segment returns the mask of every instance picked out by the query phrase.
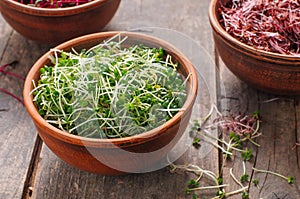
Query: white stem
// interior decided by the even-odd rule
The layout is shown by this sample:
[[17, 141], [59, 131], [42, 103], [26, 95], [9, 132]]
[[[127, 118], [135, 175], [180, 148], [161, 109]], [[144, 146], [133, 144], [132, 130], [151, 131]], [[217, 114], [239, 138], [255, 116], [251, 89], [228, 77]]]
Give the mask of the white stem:
[[228, 187], [230, 185], [226, 184], [222, 184], [224, 185], [210, 186], [201, 187], [193, 188], [192, 188], [188, 190], [194, 191], [198, 190], [213, 189], [217, 189], [225, 187]]
[[232, 172], [232, 168], [230, 168], [230, 175], [235, 182], [240, 186], [243, 188], [244, 187], [239, 180], [238, 181]]

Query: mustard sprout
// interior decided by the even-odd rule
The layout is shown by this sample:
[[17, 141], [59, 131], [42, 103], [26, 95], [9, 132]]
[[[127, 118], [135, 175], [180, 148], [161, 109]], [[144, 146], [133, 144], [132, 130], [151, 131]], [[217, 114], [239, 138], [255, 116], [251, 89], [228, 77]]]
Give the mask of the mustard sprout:
[[151, 48], [141, 45], [135, 45], [128, 48], [121, 48], [127, 37], [121, 38], [119, 34], [87, 50], [84, 49], [78, 52], [74, 49], [70, 52], [53, 49], [53, 55], [50, 59], [54, 66], [44, 66], [40, 71], [40, 80], [37, 82], [33, 82], [34, 88], [31, 93], [35, 96], [33, 100], [38, 108], [40, 115], [48, 122], [64, 131], [80, 136], [96, 138], [110, 138], [131, 136], [154, 128], [162, 124], [174, 116], [179, 111], [183, 111], [182, 107], [186, 97], [185, 81], [177, 71], [178, 63], [175, 63], [171, 56], [160, 48]]

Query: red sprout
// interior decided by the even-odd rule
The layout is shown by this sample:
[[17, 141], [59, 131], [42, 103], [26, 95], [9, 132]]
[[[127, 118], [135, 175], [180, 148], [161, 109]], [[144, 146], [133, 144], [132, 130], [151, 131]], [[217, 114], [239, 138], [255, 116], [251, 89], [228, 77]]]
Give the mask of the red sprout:
[[9, 66], [13, 65], [17, 63], [17, 61], [14, 61], [8, 64], [6, 64], [2, 66], [0, 66], [0, 73], [6, 74], [17, 78], [23, 80], [25, 80], [25, 78], [15, 73], [7, 71], [4, 70]]
[[[260, 120], [259, 111], [254, 112], [252, 115], [244, 114], [239, 113], [235, 115], [229, 114], [224, 115], [220, 112], [218, 110], [215, 105], [213, 106], [209, 114], [206, 116], [204, 121], [199, 130], [200, 131], [203, 129], [212, 129], [216, 127], [219, 127], [222, 131], [224, 133], [229, 133], [233, 132], [238, 135], [242, 137], [247, 137], [251, 138], [253, 136], [257, 137], [258, 133], [259, 134], [258, 130], [260, 125]], [[213, 110], [216, 110], [217, 114], [216, 118], [214, 118], [211, 122], [211, 123], [206, 124], [207, 120], [211, 117]]]
[[[1, 73], [12, 76], [19, 79], [24, 80], [25, 78], [17, 74], [7, 71], [5, 71], [7, 67], [13, 65], [17, 63], [17, 61], [15, 61], [11, 62], [11, 63], [0, 66], [0, 73]], [[13, 94], [7, 90], [3, 88], [0, 87], [0, 92], [6, 93], [8, 95], [12, 97], [18, 101], [24, 106], [24, 103], [22, 99]]]
[[233, 116], [231, 115], [224, 117], [219, 118], [218, 125], [226, 132], [234, 132], [239, 135], [241, 136], [250, 135], [250, 136], [256, 131], [258, 119], [257, 115], [251, 115], [253, 116], [246, 115], [242, 115], [240, 112], [237, 116]]
[[25, 106], [25, 105], [22, 99], [13, 94], [5, 89], [0, 87], [0, 91], [3, 92], [12, 97], [18, 101], [24, 106]]
[[221, 15], [220, 22], [225, 30], [234, 37], [246, 44], [261, 50], [289, 55], [300, 56], [300, 3], [296, 0], [284, 0], [280, 1], [276, 0], [231, 0], [227, 5], [221, 5], [219, 11]]
[[42, 8], [60, 8], [65, 7], [76, 6], [93, 1], [91, 0], [14, 0], [16, 1], [27, 5], [34, 6]]

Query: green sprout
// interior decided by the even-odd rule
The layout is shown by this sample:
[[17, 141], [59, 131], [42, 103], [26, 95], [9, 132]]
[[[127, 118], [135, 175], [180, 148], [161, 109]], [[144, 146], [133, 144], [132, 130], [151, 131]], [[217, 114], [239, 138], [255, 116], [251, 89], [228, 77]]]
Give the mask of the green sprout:
[[152, 48], [141, 45], [134, 45], [127, 48], [123, 48], [123, 43], [126, 39], [117, 35], [87, 50], [83, 50], [80, 52], [67, 52], [53, 48], [53, 55], [49, 60], [53, 63], [40, 69], [40, 78], [37, 82], [33, 81], [34, 88], [31, 92], [34, 102], [37, 107], [38, 111], [45, 120], [52, 125], [66, 132], [84, 137], [95, 138], [121, 138], [139, 134], [157, 127], [170, 119], [179, 111], [181, 111], [186, 98], [186, 82], [190, 76], [183, 79], [177, 70], [178, 63], [175, 63], [172, 57], [160, 48]]
[[[200, 145], [200, 141], [206, 142], [212, 145], [223, 153], [223, 163], [217, 175], [211, 171], [200, 168], [198, 165], [191, 164], [181, 165], [175, 165], [172, 163], [173, 172], [177, 169], [182, 169], [188, 172], [192, 172], [198, 176], [198, 180], [190, 180], [188, 188], [186, 189], [186, 193], [190, 194], [194, 191], [198, 191], [210, 189], [217, 189], [216, 194], [217, 195], [211, 199], [223, 199], [240, 193], [243, 199], [249, 199], [249, 194], [248, 192], [249, 186], [245, 186], [241, 183], [249, 181], [249, 176], [246, 172], [245, 161], [249, 161], [253, 156], [253, 149], [243, 148], [243, 143], [248, 141], [258, 147], [260, 145], [253, 141], [253, 139], [261, 135], [259, 132], [260, 123], [259, 118], [259, 111], [250, 116], [246, 115], [239, 115], [235, 117], [231, 115], [227, 116], [223, 115], [218, 111], [217, 106], [213, 104], [208, 114], [203, 118], [191, 122], [190, 135], [193, 135], [193, 146], [196, 146]], [[240, 153], [244, 160], [243, 163], [243, 174], [240, 179], [236, 178], [232, 172], [233, 168], [230, 168], [230, 176], [237, 185], [241, 188], [228, 192], [225, 191], [225, 187], [230, 186], [227, 184], [223, 184], [222, 174], [226, 160], [232, 156], [236, 156], [236, 153]], [[201, 177], [207, 177], [214, 181], [215, 185], [207, 186], [201, 186], [199, 182]], [[224, 137], [214, 135], [210, 130], [214, 130], [219, 127], [222, 131]], [[210, 118], [214, 115], [217, 118]], [[196, 193], [193, 197], [197, 198]]]
[[248, 174], [245, 174], [241, 176], [240, 180], [243, 184], [243, 182], [248, 182], [249, 176]]
[[226, 194], [224, 190], [219, 190], [216, 192], [216, 196], [218, 196], [218, 198], [222, 199], [226, 197]]
[[199, 186], [199, 182], [198, 182], [193, 179], [191, 179], [188, 183], [188, 187], [191, 188], [195, 188]]
[[256, 172], [271, 174], [279, 177], [287, 181], [289, 185], [290, 184], [293, 184], [294, 182], [294, 178], [293, 176], [289, 176], [287, 177], [283, 175], [272, 171], [259, 169], [253, 167], [252, 169]]
[[245, 190], [242, 194], [242, 199], [249, 199], [249, 193], [246, 191]]
[[240, 179], [240, 180], [243, 184], [243, 182], [248, 182], [249, 176], [246, 172], [246, 168], [244, 160], [243, 163], [243, 174]]
[[192, 144], [197, 150], [201, 145], [200, 144], [201, 139], [196, 137], [195, 137]]
[[252, 181], [255, 186], [258, 186], [259, 182], [259, 180], [255, 178], [256, 179], [252, 179], [254, 180]]
[[199, 199], [196, 194], [193, 194], [192, 197], [192, 199]]
[[249, 149], [249, 151], [247, 147], [243, 153], [242, 151], [242, 155], [241, 153], [243, 159], [245, 160], [243, 161], [248, 161], [253, 157], [253, 153], [252, 149]]

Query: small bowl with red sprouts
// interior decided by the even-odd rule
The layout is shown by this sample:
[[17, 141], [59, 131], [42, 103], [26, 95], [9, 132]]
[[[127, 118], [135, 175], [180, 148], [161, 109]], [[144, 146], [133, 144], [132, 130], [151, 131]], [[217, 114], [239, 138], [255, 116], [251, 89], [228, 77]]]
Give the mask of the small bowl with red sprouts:
[[109, 22], [115, 14], [119, 6], [121, 0], [0, 0], [0, 12], [9, 25], [19, 33], [29, 39], [44, 43], [53, 44], [57, 44], [68, 40], [78, 36], [101, 31]]
[[239, 79], [260, 90], [275, 94], [284, 95], [300, 95], [300, 12], [299, 14], [300, 4], [295, 0], [286, 1], [266, 0], [212, 0], [209, 9], [209, 18], [212, 29], [216, 49], [225, 64]]

